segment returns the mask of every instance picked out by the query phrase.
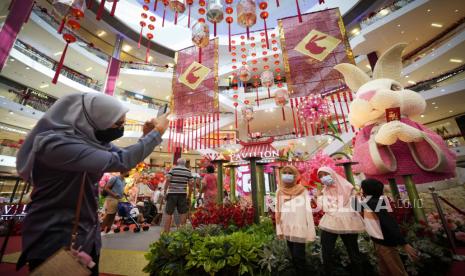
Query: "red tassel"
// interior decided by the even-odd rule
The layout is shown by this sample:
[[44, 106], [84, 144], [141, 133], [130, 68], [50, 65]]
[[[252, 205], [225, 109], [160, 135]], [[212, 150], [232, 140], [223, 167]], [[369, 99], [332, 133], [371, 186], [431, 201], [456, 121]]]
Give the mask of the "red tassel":
[[162, 27], [164, 27], [166, 12], [166, 5], [164, 5], [164, 8], [162, 22]]
[[202, 48], [199, 47], [199, 55], [198, 59], [200, 64], [202, 63]]
[[290, 99], [291, 109], [293, 118], [294, 130], [295, 135], [297, 136], [297, 131], [296, 120], [294, 112], [294, 108], [293, 99]]
[[260, 103], [258, 91], [258, 87], [256, 87], [256, 97], [257, 107], [261, 106], [260, 105]]
[[174, 152], [177, 146], [177, 121], [176, 119], [173, 123], [173, 150]]
[[177, 25], [178, 13], [176, 10], [174, 20], [174, 24]]
[[138, 47], [140, 50], [142, 38], [143, 28], [145, 27], [141, 27], [139, 39], [138, 43]]
[[339, 103], [339, 105], [341, 110], [344, 126], [346, 132], [348, 132], [347, 121], [346, 123], [345, 115], [342, 104], [340, 94], [338, 91], [337, 96]]
[[[352, 93], [349, 89], [348, 94], [350, 102], [354, 101], [353, 100]], [[355, 130], [354, 126], [351, 125], [352, 131], [355, 132]], [[350, 111], [350, 109], [348, 108], [349, 113]]]
[[66, 17], [65, 15], [62, 19], [62, 20], [57, 31], [59, 33], [57, 34], [62, 34], [66, 21]]
[[169, 125], [168, 133], [169, 135], [168, 142], [167, 151], [170, 152], [171, 146], [171, 131], [172, 123], [170, 120]]
[[324, 128], [325, 134], [328, 134], [328, 126], [327, 119], [325, 119], [323, 123], [324, 123]]
[[324, 4], [325, 2], [325, 0], [319, 0], [319, 4]]
[[150, 39], [148, 39], [146, 50], [145, 64], [146, 63], [148, 63], [149, 57], [150, 51], [149, 53], [150, 49]]
[[249, 27], [246, 27], [247, 38], [249, 41], [250, 37], [250, 32]]
[[187, 142], [186, 137], [187, 139], [186, 134], [186, 122], [183, 118], [182, 122], [183, 128], [182, 135], [183, 133], [183, 152], [186, 147]]
[[117, 2], [119, 1], [115, 0], [114, 0], [111, 11], [110, 15], [113, 16], [114, 16], [116, 10]]
[[228, 23], [228, 31], [229, 47], [229, 52], [231, 52], [231, 25], [232, 24]]
[[186, 122], [186, 126], [187, 140], [187, 144], [186, 148], [189, 152], [190, 148], [190, 118], [188, 118]]
[[237, 130], [238, 126], [238, 119], [237, 106], [235, 106], [235, 127]]
[[56, 69], [55, 74], [53, 78], [52, 83], [55, 84], [57, 83], [60, 72], [63, 66], [64, 61], [69, 44], [68, 42], [67, 42], [65, 47], [63, 51], [59, 62]]
[[[345, 103], [347, 111], [350, 112], [348, 100], [347, 95], [345, 90], [343, 93], [343, 96]], [[355, 130], [353, 126], [351, 125], [352, 132], [355, 132]]]
[[8, 10], [12, 10], [11, 9], [13, 5], [16, 0], [11, 0], [9, 5]]
[[331, 99], [333, 106], [336, 118], [338, 130], [340, 134], [342, 132], [341, 129], [340, 123], [339, 121], [339, 117], [338, 115], [336, 106], [334, 98], [334, 94], [332, 94], [331, 97]]
[[298, 0], [296, 0], [297, 14], [298, 12], [299, 23], [302, 23], [303, 22], [301, 13], [299, 4]]
[[189, 3], [188, 8], [188, 28], [190, 28], [190, 24], [191, 10], [191, 6]]
[[282, 109], [282, 113], [283, 121], [287, 120], [286, 119], [285, 114], [285, 110], [283, 105]]
[[269, 42], [267, 28], [266, 19], [262, 19], [264, 20], [264, 28], [266, 43], [267, 49], [269, 49]]
[[268, 98], [271, 98], [270, 89], [270, 87], [267, 87], [268, 93]]
[[156, 11], [157, 9], [158, 0], [155, 0], [153, 10]]
[[197, 146], [197, 132], [198, 118], [196, 115], [194, 118], [194, 128], [193, 126], [194, 132], [194, 136], [193, 140], [194, 144], [194, 148], [196, 151], [198, 147]]
[[106, 0], [101, 0], [97, 13], [96, 20], [100, 21], [102, 19], [102, 15], [103, 13]]
[[[308, 126], [306, 122], [306, 120], [304, 120], [303, 123], [305, 127], [305, 133], [307, 137], [309, 135]], [[300, 103], [302, 104], [304, 102], [304, 98], [302, 96], [300, 99]]]
[[210, 114], [207, 115], [208, 121], [208, 148], [211, 148], [211, 134], [212, 130], [211, 127], [212, 119]]
[[[297, 118], [299, 131], [299, 135], [300, 137], [303, 136], [304, 131], [301, 123], [300, 117], [298, 113], [298, 110], [297, 113]], [[293, 99], [295, 100], [295, 105], [297, 109], [298, 107], [298, 99]]]
[[217, 25], [215, 21], [214, 23], [214, 37], [216, 37], [217, 33]]
[[279, 0], [276, 0], [276, 6], [279, 7], [280, 5], [280, 4]]
[[87, 9], [91, 9], [92, 8], [93, 0], [87, 0]]

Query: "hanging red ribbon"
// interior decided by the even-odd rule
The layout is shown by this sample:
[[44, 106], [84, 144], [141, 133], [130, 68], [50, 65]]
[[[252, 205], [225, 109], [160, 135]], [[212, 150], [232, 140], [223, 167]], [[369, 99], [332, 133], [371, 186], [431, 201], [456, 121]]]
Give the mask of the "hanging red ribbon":
[[140, 24], [141, 28], [140, 33], [138, 44], [138, 48], [140, 49], [141, 45], [143, 30], [146, 25], [147, 24], [143, 21], [141, 21]]
[[256, 87], [256, 97], [257, 107], [261, 106], [260, 105], [260, 101], [258, 91], [258, 87]]
[[92, 8], [93, 0], [87, 0], [87, 9], [91, 9]]
[[280, 5], [280, 4], [279, 0], [276, 0], [276, 6], [279, 7]]
[[336, 118], [338, 130], [340, 134], [342, 132], [341, 130], [340, 121], [339, 123], [339, 118], [335, 102], [334, 98], [334, 94], [332, 94], [331, 97], [331, 99], [333, 106]]
[[[347, 111], [348, 112], [350, 112], [349, 107], [348, 99], [347, 96], [346, 91], [341, 92], [343, 93], [343, 96], [345, 104]], [[351, 125], [352, 132], [355, 132], [355, 130], [353, 126]]]
[[341, 108], [342, 117], [344, 125], [345, 131], [348, 132], [347, 122], [345, 118], [345, 113], [343, 109], [342, 103], [339, 91], [337, 94], [337, 98], [339, 102], [340, 110]]
[[193, 1], [193, 0], [188, 1], [190, 0], [187, 1], [188, 7], [188, 28], [190, 28], [190, 22], [191, 20], [190, 21], [191, 15], [191, 8]]
[[104, 9], [106, 1], [107, 0], [101, 0], [97, 13], [96, 18], [96, 20], [100, 21], [102, 18], [102, 16]]
[[220, 112], [217, 112], [217, 147], [220, 147]]
[[170, 152], [171, 148], [171, 139], [172, 123], [171, 121], [169, 122], [168, 135], [169, 135], [168, 140], [167, 151]]
[[[297, 113], [297, 118], [299, 130], [299, 135], [300, 137], [303, 136], [304, 132], [301, 122], [300, 117], [298, 113], [298, 110]], [[297, 111], [298, 109], [298, 101], [297, 99], [293, 99], [295, 100], [295, 104]]]
[[57, 29], [58, 34], [62, 34], [66, 21], [66, 17], [65, 15], [62, 19], [60, 24], [58, 30]]
[[293, 99], [290, 99], [291, 110], [293, 118], [294, 130], [295, 135], [297, 136], [297, 131], [296, 120], [294, 112], [294, 108]]
[[325, 2], [325, 0], [319, 0], [319, 4], [324, 4]]
[[74, 35], [70, 34], [64, 34], [63, 37], [66, 42], [66, 44], [61, 56], [61, 57], [56, 69], [55, 74], [52, 80], [52, 83], [55, 84], [57, 83], [59, 75], [64, 63], [65, 58], [69, 44], [72, 43], [76, 42], [76, 38]]
[[[234, 21], [233, 17], [232, 16], [228, 16], [226, 17], [226, 21], [228, 24], [228, 34], [229, 48], [229, 52], [231, 52], [231, 25]], [[233, 13], [234, 9], [230, 6], [228, 6], [225, 11], [226, 11], [227, 14], [230, 15]], [[233, 2], [231, 1], [226, 1], [226, 3], [230, 4]]]
[[299, 23], [302, 23], [303, 22], [300, 8], [298, 0], [295, 0], [296, 4], [297, 10], [298, 15]]
[[117, 7], [118, 0], [114, 0], [113, 3], [110, 15], [113, 16], [114, 16], [116, 9], [116, 5]]
[[263, 19], [264, 23], [264, 28], [266, 41], [266, 45], [267, 49], [269, 49], [269, 45], [268, 36], [266, 20], [268, 18], [269, 14], [266, 10], [268, 4], [266, 3], [268, 2], [262, 1], [264, 2], [260, 2], [259, 7], [262, 11], [263, 10], [260, 14], [260, 17]]
[[202, 62], [202, 49], [203, 48], [199, 47], [199, 55], [198, 60], [201, 65]]
[[165, 1], [163, 2], [164, 6], [163, 14], [162, 23], [162, 27], [164, 27], [165, 20], [166, 14], [166, 8], [168, 4], [168, 1]]
[[[309, 134], [308, 128], [308, 124], [307, 124], [306, 120], [303, 120], [304, 125], [305, 129], [305, 133], [307, 137]], [[300, 103], [302, 104], [304, 102], [304, 98], [302, 96], [300, 99]]]

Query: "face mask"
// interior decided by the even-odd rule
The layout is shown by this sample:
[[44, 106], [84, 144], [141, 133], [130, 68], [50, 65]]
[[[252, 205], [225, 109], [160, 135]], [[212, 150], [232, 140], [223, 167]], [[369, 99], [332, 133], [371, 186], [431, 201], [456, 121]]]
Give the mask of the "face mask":
[[284, 183], [288, 184], [293, 183], [294, 179], [294, 175], [290, 174], [282, 174], [281, 179], [283, 182]]
[[95, 136], [97, 139], [98, 140], [104, 143], [108, 143], [121, 137], [124, 135], [124, 127], [120, 128], [110, 128], [103, 130], [99, 130], [95, 131]]
[[326, 175], [324, 176], [320, 179], [324, 185], [329, 186], [333, 184], [334, 182], [334, 181], [331, 175]]

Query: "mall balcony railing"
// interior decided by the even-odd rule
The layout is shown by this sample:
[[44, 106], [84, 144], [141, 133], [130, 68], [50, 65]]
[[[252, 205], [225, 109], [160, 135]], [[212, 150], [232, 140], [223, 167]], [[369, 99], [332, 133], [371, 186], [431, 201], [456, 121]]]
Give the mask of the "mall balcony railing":
[[[153, 63], [131, 62], [122, 62], [121, 68], [125, 68], [138, 70], [158, 72], [172, 72], [172, 67], [164, 66]], [[77, 39], [76, 45], [78, 45], [83, 49], [90, 53], [95, 55], [99, 58], [107, 62], [110, 60], [111, 55], [106, 53], [99, 49], [92, 43], [89, 42], [74, 32], [72, 32]], [[47, 9], [43, 8], [38, 5], [35, 5], [33, 12], [47, 23], [54, 29], [58, 29], [60, 24], [51, 14], [49, 14]], [[103, 43], [108, 44], [98, 37], [95, 38], [98, 39]]]
[[[16, 40], [13, 48], [24, 54], [32, 59], [53, 70], [56, 70], [58, 63], [54, 60], [40, 52], [31, 46], [19, 40]], [[72, 80], [97, 91], [102, 91], [102, 85], [98, 81], [88, 77], [65, 66], [64, 65], [60, 73], [60, 74]]]
[[[360, 21], [359, 25], [360, 29], [361, 29], [365, 28], [382, 19], [396, 11], [401, 9], [402, 8], [415, 1], [416, 0], [397, 0], [391, 4], [371, 13], [366, 17]], [[358, 34], [359, 33], [348, 33], [349, 39]]]
[[416, 84], [406, 87], [411, 90], [418, 92], [425, 91], [448, 85], [465, 79], [465, 65], [456, 68], [445, 73], [430, 79], [416, 83]]
[[440, 34], [413, 51], [403, 57], [403, 66], [406, 67], [426, 56], [432, 53], [437, 49], [445, 45], [458, 34], [465, 30], [465, 18], [463, 18], [457, 22], [453, 25]]

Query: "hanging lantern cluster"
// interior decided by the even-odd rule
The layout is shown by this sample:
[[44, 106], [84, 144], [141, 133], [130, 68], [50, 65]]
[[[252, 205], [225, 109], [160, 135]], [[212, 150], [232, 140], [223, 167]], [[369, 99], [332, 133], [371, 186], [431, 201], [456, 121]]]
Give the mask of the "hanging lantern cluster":
[[217, 24], [221, 22], [224, 19], [223, 6], [221, 3], [221, 0], [209, 0], [207, 7], [207, 13], [206, 15], [209, 22], [213, 23], [214, 27], [214, 35], [216, 38], [217, 32]]
[[57, 20], [61, 22], [57, 31], [61, 35], [66, 24], [68, 18], [74, 18], [78, 20], [84, 16], [85, 9], [87, 8], [85, 0], [54, 0], [52, 6], [53, 4], [53, 14], [57, 19]]
[[249, 81], [252, 77], [252, 73], [249, 66], [248, 65], [244, 65], [240, 68], [239, 73], [239, 79], [244, 83]]
[[261, 3], [260, 1], [259, 7], [262, 11], [261, 10], [260, 17], [263, 19], [264, 23], [264, 28], [266, 43], [267, 49], [269, 49], [269, 44], [267, 27], [266, 20], [268, 18], [269, 14], [266, 10], [268, 6], [268, 4], [266, 1], [262, 1]]
[[247, 39], [249, 39], [250, 35], [250, 27], [251, 27], [256, 24], [257, 17], [256, 12], [256, 4], [255, 0], [239, 0], [238, 4], [237, 5], [237, 21], [239, 25], [246, 28], [247, 35]]
[[185, 12], [186, 8], [184, 2], [185, 1], [173, 0], [169, 0], [169, 6], [171, 10], [175, 12], [174, 20], [174, 24], [177, 25], [178, 14], [181, 13], [181, 14]]
[[233, 7], [231, 5], [233, 2], [233, 0], [225, 0], [226, 4], [228, 5], [225, 10], [227, 15], [228, 15], [226, 18], [226, 22], [228, 25], [228, 38], [229, 52], [231, 52], [231, 25], [234, 21], [233, 17], [231, 16], [234, 11]]
[[141, 28], [139, 36], [138, 47], [139, 49], [141, 46], [142, 38], [144, 34], [144, 30], [147, 30], [145, 36], [147, 40], [146, 51], [145, 59], [145, 63], [149, 63], [150, 55], [150, 47], [151, 41], [154, 37], [153, 32], [155, 28], [155, 25], [156, 17], [152, 15], [153, 16], [148, 16], [147, 12], [150, 10], [148, 4], [150, 4], [150, 0], [145, 0], [145, 4], [143, 5], [142, 6], [143, 11], [141, 14], [141, 20], [139, 24]]
[[268, 96], [269, 98], [271, 97], [270, 92], [270, 87], [274, 85], [274, 73], [268, 70], [264, 71], [263, 71], [260, 76], [260, 79], [262, 86], [267, 88], [268, 92]]
[[186, 0], [186, 5], [188, 5], [188, 28], [192, 27], [190, 26], [191, 24], [190, 25], [191, 17], [191, 8], [194, 2], [194, 0]]
[[[104, 11], [106, 2], [113, 3], [112, 6], [110, 13], [111, 16], [114, 16], [116, 10], [117, 4], [120, 1], [118, 0], [101, 0], [99, 7], [97, 11], [96, 18], [98, 21], [102, 19], [103, 11]], [[93, 3], [88, 3], [88, 7], [90, 8], [92, 4]], [[87, 2], [91, 2], [93, 1], [89, 1]], [[150, 2], [149, 0], [147, 1]], [[145, 2], [147, 2], [146, 0]]]

